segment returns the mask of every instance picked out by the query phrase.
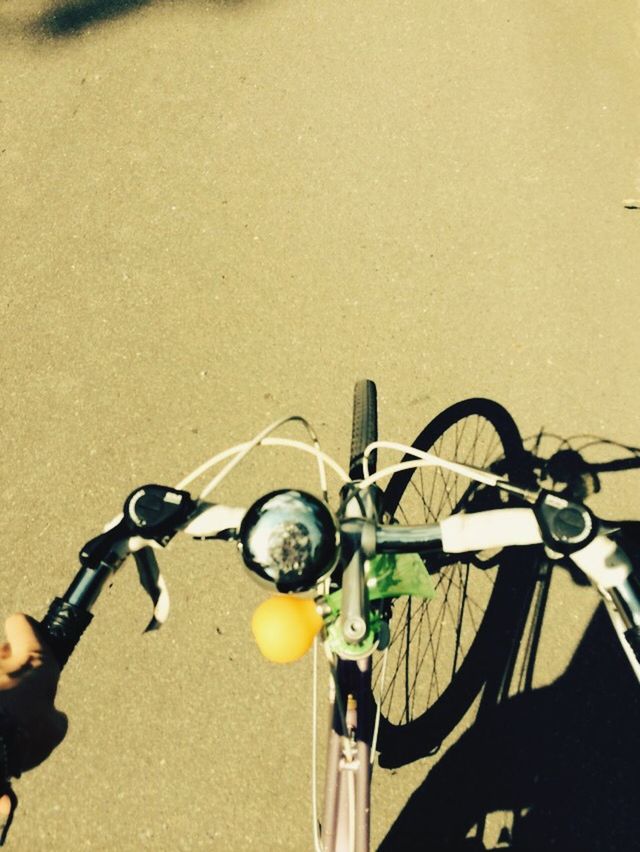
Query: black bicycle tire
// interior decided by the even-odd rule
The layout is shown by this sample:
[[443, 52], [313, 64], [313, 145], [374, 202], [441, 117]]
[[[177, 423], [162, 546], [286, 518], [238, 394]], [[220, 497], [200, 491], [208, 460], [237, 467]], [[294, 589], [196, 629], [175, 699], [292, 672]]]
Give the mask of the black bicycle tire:
[[[363, 462], [363, 455], [367, 447], [378, 438], [377, 387], [371, 379], [361, 379], [355, 383], [353, 397], [351, 440], [349, 462], [349, 474], [352, 480], [360, 480], [364, 477]], [[337, 681], [351, 683], [353, 693], [358, 696], [358, 736], [370, 745], [372, 740], [375, 703], [371, 687], [371, 665], [362, 668], [353, 660], [337, 659]], [[368, 473], [375, 473], [377, 460], [375, 451], [368, 457]]]
[[[377, 440], [378, 436], [377, 391], [375, 383], [369, 379], [362, 379], [357, 381], [354, 388], [352, 418], [352, 426], [349, 471], [350, 479], [357, 480], [363, 478], [363, 454], [369, 444]], [[370, 456], [368, 462], [370, 474], [376, 471], [376, 455], [375, 450]]]
[[[436, 749], [466, 713], [488, 677], [500, 666], [504, 666], [513, 646], [516, 631], [521, 622], [521, 613], [531, 586], [535, 565], [520, 549], [501, 550], [495, 584], [479, 629], [461, 665], [439, 697], [417, 718], [396, 726], [381, 715], [378, 745], [381, 765], [389, 767], [399, 766], [431, 753]], [[499, 403], [483, 398], [472, 398], [452, 405], [439, 414], [423, 429], [414, 442], [413, 447], [427, 450], [449, 429], [469, 416], [477, 415], [489, 421], [499, 437], [504, 453], [505, 465], [512, 469], [521, 469], [526, 459], [519, 431], [510, 414]], [[383, 496], [383, 514], [393, 515], [414, 472], [409, 470], [396, 473], [391, 479]]]

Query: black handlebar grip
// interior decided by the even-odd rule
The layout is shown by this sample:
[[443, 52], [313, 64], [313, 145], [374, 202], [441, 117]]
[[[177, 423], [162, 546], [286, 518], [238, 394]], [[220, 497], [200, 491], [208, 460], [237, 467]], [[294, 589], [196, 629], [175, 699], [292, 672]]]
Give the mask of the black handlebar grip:
[[57, 596], [51, 604], [47, 613], [41, 624], [43, 639], [51, 649], [61, 669], [63, 668], [84, 631], [93, 618], [93, 614], [70, 603]]
[[640, 662], [640, 626], [635, 626], [628, 629], [624, 634], [627, 641], [633, 651], [638, 662]]

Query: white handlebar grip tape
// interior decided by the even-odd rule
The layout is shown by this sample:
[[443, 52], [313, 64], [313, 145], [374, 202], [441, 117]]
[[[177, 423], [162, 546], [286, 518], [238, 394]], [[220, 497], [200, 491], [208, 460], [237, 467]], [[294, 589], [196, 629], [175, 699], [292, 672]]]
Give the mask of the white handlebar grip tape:
[[213, 536], [225, 530], [238, 530], [247, 509], [220, 505], [214, 505], [208, 507], [192, 520], [183, 528], [183, 532], [193, 537], [200, 537]]
[[533, 511], [526, 508], [511, 508], [486, 511], [468, 514], [460, 513], [447, 518], [440, 522], [444, 552], [459, 553], [504, 546], [536, 544], [542, 542], [542, 535]]
[[626, 554], [618, 547], [616, 543], [604, 535], [600, 535], [595, 538], [583, 549], [571, 555], [571, 559], [589, 578], [592, 582], [604, 589], [613, 588], [625, 580], [632, 570], [632, 566]]

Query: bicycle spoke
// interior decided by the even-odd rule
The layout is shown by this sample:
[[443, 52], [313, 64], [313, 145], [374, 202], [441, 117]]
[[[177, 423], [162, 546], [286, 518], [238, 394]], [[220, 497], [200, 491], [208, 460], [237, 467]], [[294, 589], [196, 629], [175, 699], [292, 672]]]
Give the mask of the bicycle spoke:
[[[387, 672], [383, 695], [379, 697], [383, 715], [394, 725], [403, 725], [423, 716], [436, 704], [453, 681], [464, 662], [482, 625], [494, 588], [499, 562], [499, 551], [476, 556], [473, 562], [458, 561], [440, 566], [437, 558], [422, 557], [426, 569], [434, 580], [435, 596], [431, 601], [404, 599], [396, 600], [391, 607], [390, 636], [387, 652]], [[444, 424], [441, 430], [433, 429], [433, 438], [415, 443], [418, 448], [446, 459], [479, 468], [492, 469], [505, 457], [504, 432], [510, 432], [510, 448], [521, 439], [505, 411], [497, 405], [481, 401], [478, 411], [471, 402], [452, 407], [450, 421], [443, 414], [439, 419]], [[468, 480], [445, 468], [421, 466], [408, 477], [402, 476], [402, 485], [388, 514], [402, 524], [436, 523], [456, 511], [472, 511], [491, 507], [494, 494], [488, 487]], [[455, 415], [457, 408], [463, 409], [468, 411], [460, 416]], [[374, 664], [374, 685], [377, 681], [378, 670]], [[497, 420], [504, 431], [498, 431]], [[422, 434], [429, 435], [430, 426]]]

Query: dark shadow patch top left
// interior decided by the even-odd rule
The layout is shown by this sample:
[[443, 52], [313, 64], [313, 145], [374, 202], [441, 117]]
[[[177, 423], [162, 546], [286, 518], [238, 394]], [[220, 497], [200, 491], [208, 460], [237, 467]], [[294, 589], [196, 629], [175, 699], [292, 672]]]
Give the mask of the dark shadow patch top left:
[[43, 16], [35, 23], [34, 30], [41, 36], [58, 38], [71, 37], [79, 34], [92, 25], [103, 23], [133, 12], [145, 6], [150, 4], [151, 0], [86, 0], [82, 2], [72, 0], [60, 6]]

